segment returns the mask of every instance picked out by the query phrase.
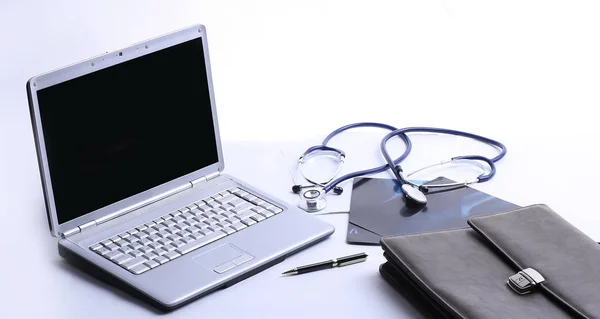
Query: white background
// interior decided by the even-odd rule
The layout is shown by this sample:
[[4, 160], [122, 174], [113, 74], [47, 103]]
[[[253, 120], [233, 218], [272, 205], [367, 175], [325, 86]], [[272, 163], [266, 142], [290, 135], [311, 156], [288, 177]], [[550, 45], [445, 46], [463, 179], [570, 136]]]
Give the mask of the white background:
[[[0, 0], [0, 159], [0, 218], [13, 237], [0, 241], [0, 248], [13, 254], [2, 257], [3, 263], [19, 260], [21, 252], [7, 247], [28, 234], [27, 225], [43, 225], [45, 220], [42, 195], [24, 85], [31, 76], [197, 23], [206, 24], [222, 138], [226, 141], [281, 141], [319, 138], [336, 127], [356, 121], [382, 121], [399, 127], [425, 125], [467, 130], [501, 140], [509, 146], [508, 161], [520, 160], [509, 167], [523, 167], [518, 176], [500, 169], [495, 194], [512, 194], [509, 200], [522, 204], [545, 202], [561, 212], [578, 209], [587, 212], [565, 216], [588, 234], [598, 234], [598, 210], [589, 204], [597, 188], [598, 138], [600, 131], [597, 108], [600, 103], [600, 1], [485, 1], [481, 0], [357, 1], [29, 1]], [[0, 309], [3, 301], [30, 300], [33, 306], [51, 290], [28, 295], [42, 274], [14, 274], [18, 266], [3, 269], [2, 277], [23, 278], [0, 286]], [[28, 247], [30, 255], [55, 249], [55, 243], [48, 235], [46, 244]], [[65, 280], [47, 283], [67, 289]]]

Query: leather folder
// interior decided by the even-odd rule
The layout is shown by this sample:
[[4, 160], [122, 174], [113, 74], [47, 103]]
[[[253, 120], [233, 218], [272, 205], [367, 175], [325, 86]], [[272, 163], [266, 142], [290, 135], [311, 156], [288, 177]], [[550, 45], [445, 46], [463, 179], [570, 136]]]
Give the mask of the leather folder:
[[502, 213], [468, 219], [469, 228], [465, 229], [382, 238], [381, 243], [387, 262], [380, 267], [381, 275], [399, 291], [423, 310], [427, 317], [438, 318], [600, 318], [600, 245], [565, 220], [545, 205], [534, 205]]

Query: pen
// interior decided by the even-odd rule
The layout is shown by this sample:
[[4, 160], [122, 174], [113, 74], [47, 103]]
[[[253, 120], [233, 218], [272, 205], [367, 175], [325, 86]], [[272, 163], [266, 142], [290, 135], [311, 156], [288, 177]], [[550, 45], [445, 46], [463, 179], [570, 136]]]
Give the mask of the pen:
[[353, 255], [337, 258], [322, 262], [297, 267], [293, 269], [283, 272], [282, 275], [295, 275], [302, 274], [315, 271], [328, 269], [336, 267], [341, 267], [361, 262], [366, 261], [368, 255], [365, 253], [361, 253]]

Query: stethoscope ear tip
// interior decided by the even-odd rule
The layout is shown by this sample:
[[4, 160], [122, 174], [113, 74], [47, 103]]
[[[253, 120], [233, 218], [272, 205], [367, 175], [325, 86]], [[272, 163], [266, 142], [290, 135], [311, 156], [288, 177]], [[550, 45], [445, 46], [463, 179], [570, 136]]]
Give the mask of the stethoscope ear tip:
[[292, 190], [293, 193], [298, 194], [299, 194], [303, 187], [302, 185], [293, 185]]

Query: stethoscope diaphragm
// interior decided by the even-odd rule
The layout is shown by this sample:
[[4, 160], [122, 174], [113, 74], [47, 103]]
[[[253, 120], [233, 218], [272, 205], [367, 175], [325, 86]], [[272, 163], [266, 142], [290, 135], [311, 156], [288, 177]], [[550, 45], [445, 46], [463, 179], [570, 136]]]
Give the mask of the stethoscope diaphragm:
[[325, 208], [327, 203], [323, 191], [317, 188], [312, 188], [308, 189], [304, 189], [301, 194], [302, 199], [299, 203], [298, 206], [302, 209], [308, 212], [316, 212], [321, 210]]

